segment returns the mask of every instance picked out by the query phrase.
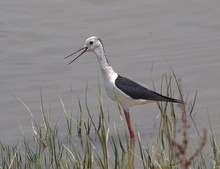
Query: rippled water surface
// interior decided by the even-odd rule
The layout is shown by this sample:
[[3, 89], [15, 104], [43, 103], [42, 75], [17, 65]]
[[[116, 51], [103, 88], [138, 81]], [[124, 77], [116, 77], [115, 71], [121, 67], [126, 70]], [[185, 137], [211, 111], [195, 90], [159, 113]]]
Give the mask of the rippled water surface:
[[[97, 59], [92, 53], [85, 54], [70, 66], [66, 64], [71, 60], [64, 60], [63, 58], [83, 46], [85, 39], [93, 35], [97, 35], [103, 40], [108, 58], [110, 63], [118, 73], [131, 79], [145, 84], [152, 89], [152, 74], [157, 92], [160, 91], [160, 84], [163, 74], [170, 72], [170, 65], [174, 70], [177, 77], [182, 79], [183, 91], [185, 99], [188, 95], [188, 101], [193, 100], [197, 88], [198, 91], [195, 112], [196, 123], [199, 130], [209, 127], [208, 120], [208, 114], [215, 134], [219, 134], [219, 122], [220, 82], [220, 5], [218, 1], [211, 1], [199, 0], [191, 1], [159, 0], [122, 2], [114, 1], [69, 1], [45, 0], [31, 1], [27, 0], [15, 1], [0, 1], [0, 103], [0, 140], [13, 144], [22, 137], [21, 127], [26, 136], [32, 137], [30, 115], [24, 105], [16, 99], [13, 94], [23, 100], [33, 113], [37, 120], [41, 121], [41, 100], [40, 91], [42, 90], [43, 99], [45, 111], [50, 113], [50, 120], [55, 123], [62, 112], [62, 108], [59, 99], [60, 94], [69, 114], [74, 108], [75, 117], [78, 112], [77, 96], [84, 102], [86, 84], [88, 84], [88, 101], [91, 111], [98, 112], [98, 77], [101, 76]], [[143, 137], [155, 131], [154, 124], [159, 111], [155, 103], [141, 106], [131, 107], [131, 113], [132, 121], [137, 123], [138, 129]], [[103, 102], [105, 110], [110, 112], [112, 120], [120, 126], [120, 120], [116, 104], [108, 98], [101, 83]], [[175, 96], [179, 98], [177, 88], [174, 83], [173, 88]], [[60, 127], [66, 121], [61, 116]]]

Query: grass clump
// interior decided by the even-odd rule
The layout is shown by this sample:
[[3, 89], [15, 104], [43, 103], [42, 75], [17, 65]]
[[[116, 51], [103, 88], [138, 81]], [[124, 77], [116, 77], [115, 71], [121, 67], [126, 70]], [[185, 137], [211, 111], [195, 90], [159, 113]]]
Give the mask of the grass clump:
[[[16, 97], [27, 109], [30, 112], [33, 137], [33, 139], [27, 139], [24, 134], [23, 140], [14, 146], [8, 145], [1, 141], [0, 144], [0, 168], [4, 169], [25, 168], [34, 168], [38, 169], [45, 168], [50, 169], [87, 168], [91, 169], [95, 168], [106, 169], [110, 168], [121, 169], [132, 169], [136, 168], [155, 169], [195, 168], [203, 168], [218, 167], [220, 162], [218, 144], [210, 123], [210, 128], [207, 136], [205, 128], [203, 137], [200, 137], [201, 141], [197, 143], [197, 148], [191, 148], [194, 147], [189, 134], [190, 127], [187, 121], [188, 117], [192, 118], [193, 110], [196, 100], [196, 95], [190, 108], [188, 103], [180, 105], [178, 110], [181, 112], [181, 119], [179, 119], [176, 109], [172, 103], [157, 103], [160, 113], [158, 117], [159, 121], [154, 124], [158, 132], [157, 137], [147, 142], [143, 139], [138, 131], [138, 125], [136, 129], [137, 140], [131, 140], [130, 141], [120, 108], [118, 105], [119, 114], [123, 127], [124, 138], [114, 122], [114, 132], [110, 132], [111, 119], [109, 113], [104, 110], [101, 97], [101, 91], [99, 86], [99, 107], [96, 114], [91, 112], [87, 100], [87, 87], [85, 97], [85, 105], [78, 98], [78, 104], [79, 110], [77, 118], [73, 118], [73, 114], [76, 114], [75, 110], [69, 113], [66, 108], [61, 97], [59, 97], [64, 117], [62, 124], [66, 127], [66, 131], [60, 131], [60, 123], [61, 117], [56, 120], [55, 124], [51, 122], [49, 117], [45, 111], [44, 106], [43, 97], [41, 91], [41, 111], [43, 123], [38, 123], [28, 106], [20, 99]], [[181, 100], [183, 100], [181, 82], [178, 81], [174, 73], [173, 76], [164, 75], [161, 85], [166, 85], [166, 95], [172, 97], [173, 91], [171, 86], [174, 76], [174, 81], [177, 85], [179, 90]], [[182, 120], [182, 132], [178, 131], [177, 123]], [[208, 147], [209, 152], [204, 147]]]

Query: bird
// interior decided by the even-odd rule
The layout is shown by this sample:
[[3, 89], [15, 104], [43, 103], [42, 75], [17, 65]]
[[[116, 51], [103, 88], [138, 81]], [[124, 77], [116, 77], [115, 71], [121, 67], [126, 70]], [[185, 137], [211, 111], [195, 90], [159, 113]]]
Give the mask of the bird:
[[135, 136], [134, 131], [132, 125], [129, 109], [131, 107], [137, 105], [147, 104], [147, 103], [163, 101], [164, 102], [183, 103], [183, 101], [165, 96], [155, 92], [147, 88], [143, 85], [137, 83], [127, 78], [120, 75], [114, 71], [113, 67], [109, 64], [104, 48], [103, 42], [100, 38], [96, 36], [93, 36], [86, 39], [85, 44], [82, 48], [71, 54], [65, 57], [65, 59], [80, 52], [81, 52], [77, 57], [72, 60], [69, 64], [73, 63], [73, 62], [86, 52], [93, 52], [96, 56], [99, 62], [101, 71], [103, 77], [104, 85], [106, 92], [110, 99], [120, 104], [123, 109], [126, 121], [130, 136], [130, 139], [135, 139]]

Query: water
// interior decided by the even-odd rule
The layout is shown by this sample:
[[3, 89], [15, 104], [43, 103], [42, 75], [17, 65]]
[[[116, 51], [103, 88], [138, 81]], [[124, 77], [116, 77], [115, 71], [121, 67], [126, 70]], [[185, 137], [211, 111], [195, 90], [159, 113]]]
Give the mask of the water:
[[[40, 107], [41, 101], [40, 91], [42, 90], [45, 111], [50, 113], [50, 120], [55, 123], [62, 112], [59, 97], [59, 93], [69, 112], [74, 108], [78, 111], [77, 96], [84, 102], [86, 83], [88, 84], [88, 100], [91, 110], [97, 113], [98, 105], [98, 76], [101, 76], [98, 63], [94, 55], [90, 52], [84, 55], [71, 65], [67, 65], [69, 61], [62, 58], [84, 46], [84, 40], [93, 35], [97, 35], [103, 40], [108, 58], [110, 63], [118, 73], [131, 79], [145, 84], [152, 89], [151, 74], [158, 92], [160, 88], [160, 82], [163, 74], [170, 72], [170, 65], [174, 70], [177, 77], [182, 79], [183, 91], [185, 97], [192, 101], [197, 88], [198, 92], [195, 110], [197, 126], [200, 130], [208, 127], [208, 114], [213, 127], [213, 132], [219, 135], [219, 117], [220, 85], [219, 73], [220, 69], [220, 19], [219, 2], [202, 0], [190, 1], [159, 0], [122, 2], [114, 1], [72, 1], [44, 0], [34, 1], [23, 0], [19, 1], [0, 1], [0, 16], [0, 97], [1, 116], [0, 121], [0, 139], [10, 144], [16, 143], [22, 135], [22, 129], [27, 137], [31, 137], [31, 130], [30, 115], [25, 107], [13, 95], [21, 98], [31, 110], [36, 118], [41, 121]], [[154, 129], [154, 122], [159, 111], [155, 103], [131, 108], [131, 116], [138, 125], [138, 129], [143, 136], [151, 134]], [[119, 116], [115, 103], [108, 98], [101, 83], [105, 110], [111, 112], [111, 118], [120, 126]], [[177, 89], [174, 84], [173, 89], [177, 95]], [[195, 131], [194, 136], [198, 137]]]

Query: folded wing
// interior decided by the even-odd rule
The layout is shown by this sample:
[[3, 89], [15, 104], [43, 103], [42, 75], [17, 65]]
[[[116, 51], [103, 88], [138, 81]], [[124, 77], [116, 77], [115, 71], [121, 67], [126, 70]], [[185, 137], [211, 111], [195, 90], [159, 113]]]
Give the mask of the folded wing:
[[134, 99], [141, 99], [145, 100], [160, 101], [172, 102], [179, 103], [183, 103], [181, 102], [183, 101], [172, 98], [167, 97], [157, 93], [144, 87], [129, 79], [118, 75], [117, 79], [115, 81], [115, 85], [123, 92], [129, 96]]

